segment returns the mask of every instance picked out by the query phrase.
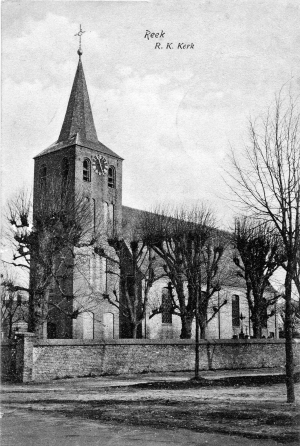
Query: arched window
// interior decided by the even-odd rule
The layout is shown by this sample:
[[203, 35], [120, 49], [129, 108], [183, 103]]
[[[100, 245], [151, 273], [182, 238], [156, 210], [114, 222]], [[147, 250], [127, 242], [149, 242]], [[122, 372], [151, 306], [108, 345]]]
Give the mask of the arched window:
[[83, 181], [91, 182], [91, 164], [89, 159], [87, 158], [85, 158], [83, 162]]
[[265, 298], [263, 298], [262, 301], [263, 306], [262, 311], [262, 328], [267, 328], [268, 326], [268, 317], [267, 310], [268, 306], [267, 303], [267, 299]]
[[112, 166], [110, 166], [108, 170], [108, 187], [113, 188], [117, 187], [116, 186], [116, 179], [115, 168]]
[[39, 174], [40, 187], [44, 189], [45, 189], [46, 185], [47, 169], [45, 165], [42, 165], [40, 169]]
[[103, 204], [103, 223], [105, 226], [108, 232], [108, 233], [112, 234], [114, 233], [115, 225], [115, 213], [114, 204], [105, 202]]
[[114, 339], [114, 314], [109, 312], [103, 314], [103, 318], [104, 334], [104, 339]]
[[101, 271], [103, 272], [102, 290], [104, 294], [107, 294], [108, 292], [108, 263], [107, 258], [101, 257], [102, 267]]
[[162, 297], [162, 323], [172, 324], [172, 299], [168, 287], [163, 288]]
[[83, 339], [94, 339], [94, 313], [90, 311], [86, 311], [82, 313], [82, 329]]
[[239, 296], [237, 295], [233, 295], [232, 298], [232, 323], [233, 327], [240, 327], [240, 303]]
[[67, 158], [63, 158], [61, 166], [62, 172], [62, 176], [63, 182], [66, 182], [68, 178], [69, 172], [69, 160]]

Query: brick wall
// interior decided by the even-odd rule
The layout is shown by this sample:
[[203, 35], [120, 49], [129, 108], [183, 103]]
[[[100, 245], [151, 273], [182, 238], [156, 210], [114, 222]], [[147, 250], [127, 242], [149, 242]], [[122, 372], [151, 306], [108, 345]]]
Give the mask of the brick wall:
[[[34, 343], [33, 352], [33, 360], [32, 379], [36, 381], [43, 381], [55, 378], [95, 375], [177, 371], [188, 371], [194, 369], [195, 345], [190, 341], [172, 341], [126, 340], [112, 341], [108, 343], [100, 343], [96, 341], [61, 340], [51, 340], [41, 341]], [[217, 341], [200, 341], [200, 369], [204, 370], [211, 369], [236, 369], [285, 367], [285, 340], [230, 340]], [[300, 342], [296, 340], [294, 344], [295, 358], [295, 364], [300, 365], [299, 353], [300, 349]]]
[[[144, 340], [115, 340], [105, 343], [97, 341], [64, 339], [42, 340], [36, 340], [27, 334], [19, 334], [16, 347], [16, 368], [18, 380], [23, 382], [34, 381], [45, 381], [56, 378], [111, 374], [124, 374], [150, 372], [188, 371], [194, 370], [195, 344], [190, 340], [170, 340], [166, 341]], [[244, 369], [285, 367], [285, 340], [262, 340], [232, 340], [200, 341], [200, 370], [216, 369]], [[11, 369], [11, 363], [9, 359], [9, 348], [2, 346], [2, 356], [6, 359], [3, 364], [2, 375], [7, 378]], [[300, 340], [294, 340], [294, 349], [295, 365], [300, 365]]]

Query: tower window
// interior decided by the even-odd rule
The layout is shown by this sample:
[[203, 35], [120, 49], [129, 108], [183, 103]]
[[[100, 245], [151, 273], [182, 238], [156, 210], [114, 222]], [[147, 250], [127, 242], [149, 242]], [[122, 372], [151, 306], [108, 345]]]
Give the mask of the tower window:
[[46, 185], [47, 169], [45, 165], [42, 165], [39, 172], [40, 187], [43, 189], [45, 189]]
[[91, 182], [91, 164], [89, 159], [87, 158], [85, 158], [83, 162], [83, 181]]
[[111, 235], [114, 233], [115, 227], [115, 213], [114, 204], [110, 204], [106, 202], [104, 202], [103, 205], [103, 222], [109, 234]]
[[233, 295], [232, 298], [232, 326], [235, 327], [239, 327], [240, 325], [240, 307], [239, 296], [237, 295]]
[[110, 166], [108, 170], [108, 187], [115, 188], [116, 182], [115, 168], [112, 166]]
[[69, 160], [67, 158], [63, 158], [61, 167], [62, 169], [62, 176], [63, 182], [66, 182], [68, 178], [69, 172]]

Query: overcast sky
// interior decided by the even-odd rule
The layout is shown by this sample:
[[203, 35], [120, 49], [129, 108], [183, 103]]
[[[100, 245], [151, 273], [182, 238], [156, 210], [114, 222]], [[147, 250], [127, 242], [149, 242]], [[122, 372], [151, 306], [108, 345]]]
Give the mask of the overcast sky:
[[[260, 115], [272, 101], [275, 93], [286, 83], [290, 82], [299, 89], [300, 45], [300, 14], [299, 1], [230, 0], [194, 1], [170, 1], [164, 2], [93, 1], [89, 2], [36, 1], [6, 2], [2, 4], [2, 131], [3, 162], [2, 189], [4, 200], [24, 185], [31, 186], [33, 179], [33, 157], [56, 140], [60, 131], [77, 65], [78, 32], [80, 22], [85, 31], [82, 42], [83, 54], [82, 59], [99, 140], [125, 159], [123, 166], [123, 204], [147, 210], [159, 202], [190, 203], [206, 200], [217, 210], [221, 223], [230, 224], [230, 203], [223, 198], [226, 191], [221, 177], [230, 145], [240, 152], [246, 144], [248, 118]], [[148, 40], [145, 36], [147, 30], [156, 33], [164, 32], [164, 38]], [[177, 49], [178, 43], [193, 44], [194, 49]], [[163, 49], [155, 49], [156, 42], [161, 42]], [[172, 43], [173, 49], [166, 49], [167, 43]]]

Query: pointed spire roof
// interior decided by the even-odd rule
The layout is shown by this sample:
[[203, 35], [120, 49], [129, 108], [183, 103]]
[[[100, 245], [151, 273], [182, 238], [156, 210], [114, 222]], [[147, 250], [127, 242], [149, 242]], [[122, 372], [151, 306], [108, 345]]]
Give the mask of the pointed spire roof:
[[122, 158], [110, 149], [100, 142], [98, 140], [93, 118], [88, 92], [81, 60], [82, 53], [81, 46], [81, 36], [84, 32], [80, 26], [80, 31], [76, 34], [80, 39], [79, 48], [77, 52], [79, 56], [79, 60], [69, 100], [66, 113], [60, 134], [58, 140], [47, 148], [38, 154], [35, 159], [74, 145], [81, 147], [89, 148], [97, 152], [106, 154], [122, 160]]
[[73, 137], [78, 133], [83, 138], [89, 141], [98, 142], [98, 140], [93, 118], [88, 92], [81, 60], [80, 56], [70, 96], [66, 113], [60, 134], [57, 143], [66, 141]]

